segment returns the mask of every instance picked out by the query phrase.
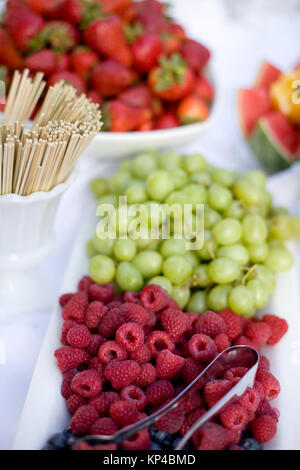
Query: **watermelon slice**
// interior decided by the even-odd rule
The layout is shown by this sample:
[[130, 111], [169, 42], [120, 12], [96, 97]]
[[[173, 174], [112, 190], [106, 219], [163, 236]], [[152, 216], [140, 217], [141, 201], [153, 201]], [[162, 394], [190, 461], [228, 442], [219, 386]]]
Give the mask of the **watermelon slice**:
[[238, 91], [238, 113], [239, 115], [241, 128], [243, 133], [246, 138], [249, 138], [259, 118], [267, 114], [271, 109], [271, 105], [268, 91], [264, 88], [254, 88], [252, 89], [242, 89]]
[[260, 118], [249, 141], [251, 147], [259, 160], [269, 171], [274, 172], [287, 168], [297, 159], [299, 158], [299, 135], [295, 129], [281, 112], [277, 111], [273, 111]]
[[275, 81], [276, 81], [280, 74], [282, 73], [280, 69], [270, 63], [266, 61], [264, 61], [261, 66], [258, 72], [255, 82], [254, 86], [257, 88], [265, 87], [263, 88], [269, 89], [270, 85]]

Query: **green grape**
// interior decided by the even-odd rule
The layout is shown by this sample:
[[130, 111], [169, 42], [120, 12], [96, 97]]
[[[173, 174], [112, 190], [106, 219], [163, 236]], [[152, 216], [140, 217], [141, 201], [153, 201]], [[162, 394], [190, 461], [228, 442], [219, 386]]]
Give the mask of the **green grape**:
[[191, 174], [190, 180], [193, 182], [204, 185], [204, 186], [208, 186], [211, 184], [212, 180], [210, 173], [206, 171], [200, 171], [202, 172], [198, 172]]
[[111, 256], [113, 252], [114, 240], [109, 238], [102, 239], [98, 237], [96, 231], [92, 239], [93, 246], [97, 253], [102, 254], [109, 256]]
[[238, 244], [232, 244], [234, 245], [225, 246], [218, 248], [217, 253], [217, 257], [223, 257], [231, 259], [237, 263], [241, 266], [245, 266], [248, 265], [249, 261], [249, 253], [247, 249], [244, 245]]
[[207, 272], [210, 279], [214, 282], [218, 284], [227, 284], [232, 282], [238, 279], [240, 272], [240, 268], [238, 264], [231, 259], [222, 257], [223, 258], [217, 258], [210, 262], [208, 266], [208, 270]]
[[286, 208], [278, 206], [272, 206], [270, 209], [270, 216], [285, 215], [289, 214], [288, 213], [288, 210]]
[[272, 240], [268, 240], [268, 244], [269, 248], [285, 248], [285, 244], [282, 241], [274, 239], [270, 239]]
[[160, 240], [156, 240], [149, 237], [150, 238], [136, 238], [135, 240], [138, 250], [148, 250], [153, 251], [158, 249], [159, 241]]
[[236, 313], [242, 315], [244, 315], [253, 310], [254, 304], [254, 297], [252, 291], [247, 287], [243, 285], [240, 285], [233, 287], [229, 293], [228, 298], [229, 307]]
[[205, 230], [204, 233], [204, 243], [203, 247], [199, 250], [197, 250], [197, 253], [203, 261], [208, 261], [214, 258], [216, 253], [217, 247], [216, 241], [214, 239], [210, 230]]
[[250, 206], [254, 206], [259, 205], [263, 198], [263, 190], [258, 187], [253, 185], [253, 184], [247, 177], [243, 177], [237, 181], [234, 185], [233, 190], [236, 198], [241, 200], [245, 205]]
[[137, 254], [133, 260], [133, 263], [135, 266], [141, 273], [144, 278], [150, 278], [158, 275], [161, 271], [163, 259], [161, 255], [154, 251], [149, 250], [145, 250]]
[[218, 212], [206, 205], [205, 204], [204, 217], [204, 227], [207, 229], [209, 229], [213, 227], [214, 225], [222, 220], [222, 216]]
[[274, 217], [270, 220], [269, 226], [270, 230], [270, 238], [275, 238], [273, 239], [284, 241], [288, 240], [293, 237], [293, 218], [288, 215], [282, 214], [284, 215], [278, 215]]
[[269, 247], [267, 243], [263, 242], [264, 243], [257, 244], [253, 244], [248, 246], [248, 250], [250, 258], [251, 263], [264, 263], [268, 255], [269, 251]]
[[230, 190], [223, 186], [217, 183], [213, 183], [210, 187], [208, 191], [208, 200], [209, 204], [213, 209], [217, 210], [222, 211], [226, 210], [231, 203], [232, 201], [232, 194]]
[[248, 215], [244, 218], [242, 223], [243, 227], [243, 239], [248, 245], [255, 244], [259, 244], [263, 243], [266, 239], [268, 234], [268, 230], [267, 225], [264, 219], [259, 215], [252, 214], [254, 215]]
[[178, 286], [174, 286], [172, 292], [171, 296], [177, 303], [181, 309], [184, 309], [188, 302], [190, 298], [191, 294], [190, 290], [188, 287]]
[[188, 200], [188, 196], [186, 195], [184, 191], [177, 191], [170, 193], [166, 200], [166, 205], [167, 203], [170, 207], [171, 206], [174, 204], [178, 204], [183, 207], [183, 206], [189, 202]]
[[130, 204], [137, 204], [145, 202], [148, 199], [146, 189], [144, 184], [140, 183], [136, 183], [129, 185], [126, 189], [124, 195], [127, 196], [129, 205]]
[[179, 155], [173, 151], [169, 150], [161, 154], [158, 160], [158, 164], [160, 168], [169, 172], [170, 172], [179, 168], [180, 168], [182, 159], [180, 155]]
[[206, 312], [208, 308], [207, 305], [207, 299], [205, 291], [199, 290], [191, 295], [190, 299], [187, 305], [186, 311], [192, 312], [196, 313], [201, 314]]
[[224, 214], [224, 216], [228, 218], [241, 219], [244, 217], [245, 213], [245, 211], [242, 203], [240, 202], [242, 201], [234, 200], [228, 207], [225, 211]]
[[144, 180], [148, 177], [149, 174], [156, 170], [157, 165], [156, 164], [156, 160], [154, 156], [151, 152], [146, 152], [137, 156], [132, 160], [132, 164], [131, 167], [133, 175], [137, 178]]
[[214, 287], [210, 290], [210, 291], [207, 296], [207, 304], [209, 308], [216, 312], [219, 312], [227, 308], [228, 308], [228, 295], [231, 289], [231, 285], [219, 285]]
[[235, 243], [239, 241], [242, 235], [242, 227], [239, 221], [235, 219], [228, 218], [221, 221], [216, 224], [213, 228], [212, 232], [215, 238], [217, 243], [221, 245], [230, 245]]
[[254, 279], [258, 279], [265, 284], [266, 288], [270, 295], [274, 291], [275, 287], [275, 278], [274, 274], [270, 268], [262, 264], [259, 264], [255, 269], [253, 273], [249, 278], [250, 280]]
[[130, 182], [131, 180], [131, 174], [128, 172], [123, 171], [121, 172], [116, 173], [109, 179], [108, 183], [108, 187], [110, 192], [112, 193], [119, 194], [123, 194], [126, 188]]
[[91, 191], [96, 198], [98, 198], [108, 192], [108, 183], [106, 179], [101, 177], [99, 177], [95, 179], [90, 183], [90, 187]]
[[234, 175], [231, 171], [223, 169], [215, 169], [212, 173], [212, 180], [215, 182], [227, 187], [231, 187], [234, 182]]
[[292, 255], [287, 249], [283, 248], [271, 248], [265, 262], [266, 266], [267, 266], [275, 273], [282, 272], [287, 270], [291, 268], [294, 262], [294, 259]]
[[135, 267], [133, 263], [129, 262], [122, 262], [117, 266], [116, 275], [116, 281], [123, 291], [138, 291], [143, 287], [144, 283], [142, 275], [140, 271]]
[[261, 189], [264, 189], [266, 185], [267, 177], [265, 173], [260, 170], [251, 170], [253, 171], [248, 172], [246, 176], [247, 180], [249, 180], [250, 183], [257, 187]]
[[98, 199], [98, 206], [105, 204], [108, 204], [114, 206], [115, 208], [118, 207], [118, 196], [114, 194], [105, 194]]
[[183, 159], [182, 164], [183, 168], [190, 174], [201, 171], [205, 169], [207, 165], [207, 163], [203, 156], [199, 154], [198, 154], [187, 156]]
[[164, 276], [168, 278], [173, 284], [178, 285], [183, 284], [192, 274], [192, 267], [190, 263], [182, 256], [174, 255], [176, 256], [171, 256], [166, 259], [163, 263], [163, 272]]
[[203, 185], [199, 185], [194, 183], [186, 186], [185, 186], [184, 190], [183, 190], [187, 197], [187, 202], [191, 204], [193, 204], [193, 207], [195, 210], [196, 204], [203, 204], [206, 202], [207, 198], [207, 193], [206, 189]]
[[174, 184], [172, 178], [169, 173], [163, 170], [157, 170], [149, 175], [146, 181], [146, 185], [149, 196], [153, 199], [158, 201], [162, 201], [172, 192], [174, 188]]
[[258, 279], [252, 279], [254, 280], [250, 280], [247, 284], [247, 288], [252, 292], [254, 300], [254, 307], [255, 309], [259, 309], [263, 308], [267, 305], [269, 298], [269, 294], [264, 283]]
[[91, 258], [92, 256], [97, 255], [97, 251], [94, 246], [93, 241], [92, 239], [91, 239], [87, 241], [86, 246], [86, 252], [88, 257]]
[[113, 280], [115, 273], [115, 267], [114, 263], [111, 258], [105, 255], [101, 255], [92, 256], [89, 266], [89, 270], [90, 276], [93, 281], [97, 283], [104, 284], [111, 282]]
[[208, 276], [207, 270], [208, 266], [207, 264], [200, 264], [195, 268], [193, 278], [193, 286], [198, 287], [208, 287], [212, 285], [214, 284]]
[[292, 217], [292, 219], [293, 235], [291, 236], [296, 237], [300, 237], [300, 219], [297, 217]]
[[171, 295], [173, 289], [172, 284], [166, 277], [162, 276], [155, 276], [149, 280], [148, 285], [153, 284], [158, 285], [163, 288], [167, 291], [169, 295]]
[[174, 189], [181, 189], [188, 181], [188, 176], [186, 172], [182, 169], [180, 168], [178, 168], [170, 172], [170, 177], [171, 175], [174, 186]]
[[175, 239], [171, 238], [163, 241], [160, 246], [160, 252], [164, 258], [167, 258], [174, 255], [179, 255], [181, 256], [185, 254], [187, 250], [186, 249], [186, 240], [184, 239]]
[[129, 239], [120, 239], [116, 240], [114, 246], [113, 250], [115, 258], [119, 261], [128, 261], [132, 260], [135, 256], [137, 250], [136, 243], [134, 240], [127, 238]]
[[190, 263], [193, 269], [195, 269], [199, 262], [197, 256], [193, 251], [189, 250], [183, 255], [186, 260]]
[[123, 171], [128, 172], [130, 173], [132, 168], [132, 159], [123, 159], [120, 164], [119, 169], [119, 170]]

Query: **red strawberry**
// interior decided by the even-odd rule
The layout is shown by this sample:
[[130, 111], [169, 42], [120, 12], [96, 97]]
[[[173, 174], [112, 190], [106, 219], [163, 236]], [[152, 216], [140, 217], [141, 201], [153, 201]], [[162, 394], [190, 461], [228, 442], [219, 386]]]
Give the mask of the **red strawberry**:
[[101, 2], [105, 11], [112, 12], [121, 15], [132, 2], [132, 0], [101, 0]]
[[47, 76], [48, 76], [54, 73], [56, 69], [57, 63], [56, 54], [55, 56], [54, 52], [48, 49], [44, 49], [29, 56], [25, 61], [25, 65], [32, 71], [35, 72], [39, 71], [43, 72]]
[[75, 27], [69, 23], [64, 21], [49, 21], [39, 33], [30, 40], [29, 45], [31, 51], [35, 52], [40, 50], [48, 46], [55, 52], [66, 52], [70, 50], [78, 41], [79, 37], [78, 33]]
[[62, 8], [63, 10], [63, 5], [65, 0], [25, 0], [29, 8], [34, 12], [40, 15], [49, 17], [54, 18], [58, 18], [61, 16]]
[[176, 117], [173, 113], [166, 113], [164, 114], [158, 118], [154, 127], [154, 129], [165, 129], [174, 128], [179, 126], [179, 122]]
[[102, 54], [108, 57], [116, 60], [126, 67], [130, 66], [132, 59], [130, 50], [127, 46], [123, 30], [123, 25], [121, 19], [117, 16], [113, 15], [108, 18], [103, 20], [95, 20], [90, 23], [84, 31], [84, 38], [86, 43], [91, 47], [95, 49]]
[[86, 86], [84, 80], [79, 76], [75, 73], [65, 70], [66, 71], [57, 72], [52, 75], [51, 76], [48, 81], [48, 86], [52, 86], [56, 83], [62, 80], [66, 81], [67, 83], [71, 83], [77, 90], [81, 92], [85, 92]]
[[109, 130], [113, 132], [125, 132], [134, 130], [145, 122], [147, 115], [147, 111], [142, 108], [133, 108], [118, 100], [113, 100], [106, 104], [103, 114], [104, 114], [104, 122], [105, 130]]
[[92, 102], [96, 103], [100, 106], [102, 105], [102, 101], [101, 96], [98, 92], [98, 91], [94, 89], [90, 89], [86, 94], [86, 95]]
[[73, 69], [81, 78], [85, 79], [89, 78], [93, 67], [98, 61], [98, 55], [92, 51], [88, 48], [82, 47], [78, 47], [71, 55], [71, 64]]
[[182, 100], [179, 105], [177, 109], [177, 116], [181, 124], [185, 125], [188, 124], [204, 121], [208, 117], [209, 113], [209, 109], [206, 103], [200, 98], [194, 95], [190, 95]]
[[0, 63], [7, 66], [11, 69], [17, 69], [23, 67], [23, 59], [16, 48], [11, 38], [8, 33], [4, 28], [0, 27]]
[[16, 45], [19, 49], [23, 51], [28, 49], [28, 44], [29, 40], [39, 33], [44, 25], [44, 20], [38, 15], [33, 12], [23, 3], [18, 0], [8, 0], [6, 6], [5, 19], [7, 27]]
[[160, 59], [160, 65], [152, 69], [149, 75], [148, 80], [150, 86], [153, 92], [159, 97], [168, 101], [176, 101], [185, 97], [191, 92], [194, 85], [194, 75], [191, 69], [187, 65], [180, 55], [175, 53], [169, 59], [163, 58]]
[[183, 56], [189, 65], [191, 67], [195, 70], [199, 72], [207, 63], [210, 57], [210, 52], [205, 46], [198, 42], [190, 39], [187, 39], [182, 46], [181, 51]]
[[181, 25], [172, 22], [167, 25], [167, 32], [168, 32], [174, 35], [179, 39], [182, 41], [186, 39], [186, 34], [184, 29]]
[[69, 70], [71, 65], [70, 56], [64, 53], [59, 53], [61, 54], [56, 54], [57, 60], [57, 67], [56, 71], [59, 72], [66, 71], [64, 70]]
[[123, 102], [131, 106], [136, 107], [149, 107], [150, 109], [152, 102], [152, 97], [150, 92], [148, 88], [144, 85], [138, 85], [124, 91], [119, 95], [119, 99]]
[[166, 30], [167, 21], [165, 13], [166, 13], [166, 5], [156, 0], [144, 0], [136, 4], [137, 17], [138, 19], [144, 27], [146, 31], [151, 32], [160, 32]]
[[103, 9], [102, 1], [98, 0], [65, 0], [63, 9], [64, 13], [64, 17], [69, 21], [74, 24], [79, 24], [84, 27], [85, 27], [93, 20], [102, 18], [104, 13], [103, 14], [102, 7]]
[[181, 46], [182, 41], [179, 37], [172, 33], [168, 32], [162, 32], [161, 35], [163, 43], [163, 48], [164, 54], [168, 56], [174, 53], [179, 51]]
[[104, 97], [109, 96], [113, 96], [117, 94], [121, 91], [129, 86], [132, 80], [132, 74], [128, 69], [118, 62], [112, 59], [108, 59], [98, 65], [93, 69], [91, 78], [91, 82], [94, 88]]
[[211, 102], [213, 100], [214, 96], [214, 90], [210, 82], [207, 78], [202, 75], [200, 75], [196, 80], [195, 86], [193, 91], [195, 92], [193, 93], [207, 102]]
[[133, 61], [134, 67], [143, 72], [149, 72], [153, 67], [157, 65], [159, 56], [161, 55], [163, 49], [162, 42], [160, 38], [157, 34], [153, 33], [148, 33], [141, 36], [133, 42], [131, 48], [133, 57]]

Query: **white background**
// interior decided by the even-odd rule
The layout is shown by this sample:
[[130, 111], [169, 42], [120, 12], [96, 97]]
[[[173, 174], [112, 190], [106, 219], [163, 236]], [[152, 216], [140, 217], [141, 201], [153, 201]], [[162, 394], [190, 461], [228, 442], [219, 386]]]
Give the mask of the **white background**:
[[[213, 163], [232, 168], [247, 170], [259, 166], [240, 136], [237, 120], [235, 104], [237, 87], [250, 86], [261, 61], [266, 58], [284, 69], [292, 67], [300, 58], [299, 38], [300, 24], [300, 10], [294, 10], [278, 13], [276, 6], [287, 8], [298, 2], [292, 0], [283, 2], [274, 0], [230, 0], [172, 0], [175, 18], [185, 26], [190, 36], [205, 41], [213, 53], [213, 62], [219, 83], [220, 93], [220, 104], [214, 126], [200, 140], [184, 147], [184, 152], [201, 151]], [[6, 353], [5, 364], [0, 364], [0, 449], [10, 449], [41, 343], [48, 324], [51, 308], [46, 312], [38, 312], [19, 319], [9, 324], [0, 324], [0, 355], [4, 344]], [[44, 264], [43, 268], [53, 290], [53, 305], [58, 297], [62, 280], [78, 228], [84, 216], [88, 204], [93, 203], [88, 191], [88, 181], [94, 176], [101, 174], [101, 162], [90, 161], [86, 157], [80, 177], [64, 198], [59, 210], [56, 227], [57, 238], [55, 246], [50, 258]], [[229, 17], [230, 7], [243, 6], [247, 9], [247, 16]], [[289, 191], [288, 185], [282, 190]], [[41, 395], [44, 387], [41, 383]], [[260, 11], [258, 16], [256, 6]]]

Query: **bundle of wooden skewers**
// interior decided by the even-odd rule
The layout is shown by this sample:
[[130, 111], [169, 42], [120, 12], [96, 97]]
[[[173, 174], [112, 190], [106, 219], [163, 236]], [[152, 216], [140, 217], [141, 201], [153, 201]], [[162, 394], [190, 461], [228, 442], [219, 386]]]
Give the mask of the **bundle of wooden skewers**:
[[66, 180], [79, 157], [89, 144], [101, 127], [101, 113], [98, 105], [92, 102], [83, 94], [79, 96], [71, 85], [61, 82], [48, 89], [38, 112], [28, 128], [27, 124], [37, 105], [44, 91], [46, 83], [43, 79], [43, 74], [37, 73], [34, 78], [30, 78], [28, 69], [22, 73], [15, 71], [7, 99], [0, 132], [0, 195], [13, 193], [25, 196], [38, 191], [47, 191]]

